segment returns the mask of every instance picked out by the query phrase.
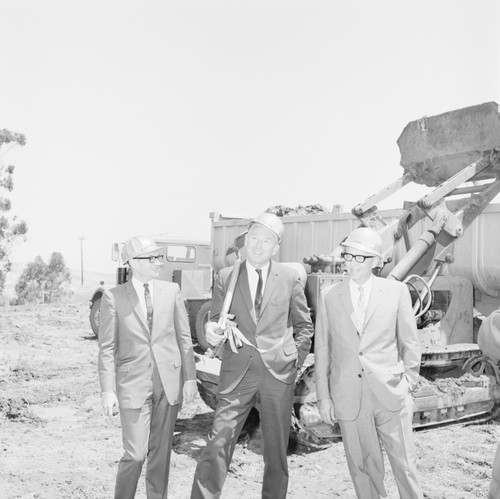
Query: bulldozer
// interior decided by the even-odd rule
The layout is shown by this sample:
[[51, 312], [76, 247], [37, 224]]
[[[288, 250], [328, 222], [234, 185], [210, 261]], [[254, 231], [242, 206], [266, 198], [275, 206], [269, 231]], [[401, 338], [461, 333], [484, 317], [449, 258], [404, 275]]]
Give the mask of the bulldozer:
[[[414, 393], [413, 427], [419, 428], [472, 420], [484, 420], [497, 416], [500, 406], [500, 365], [481, 351], [477, 343], [477, 334], [482, 318], [500, 306], [500, 214], [500, 206], [491, 203], [500, 191], [500, 117], [498, 103], [489, 102], [409, 122], [397, 141], [401, 156], [402, 176], [352, 209], [351, 213], [337, 213], [283, 217], [285, 232], [278, 258], [283, 263], [301, 264], [300, 270], [313, 320], [321, 289], [348, 277], [343, 271], [340, 243], [357, 226], [371, 227], [379, 233], [383, 242], [382, 265], [375, 270], [379, 276], [404, 282], [409, 287], [422, 350], [420, 382]], [[311, 448], [321, 448], [340, 438], [339, 428], [322, 422], [317, 411], [314, 378], [314, 356], [311, 352], [297, 377], [291, 434], [297, 442]], [[223, 250], [248, 226], [249, 219], [225, 218], [212, 214], [213, 271], [232, 264]], [[197, 365], [200, 394], [208, 405], [215, 409], [220, 359], [199, 355]], [[379, 210], [377, 205], [410, 183], [424, 185], [430, 192], [414, 202], [405, 202], [401, 209]]]

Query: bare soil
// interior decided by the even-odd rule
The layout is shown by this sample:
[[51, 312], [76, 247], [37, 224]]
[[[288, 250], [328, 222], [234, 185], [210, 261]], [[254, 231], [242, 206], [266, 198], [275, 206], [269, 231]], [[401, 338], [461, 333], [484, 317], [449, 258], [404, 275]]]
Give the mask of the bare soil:
[[[97, 344], [88, 324], [88, 307], [84, 304], [64, 304], [15, 307], [7, 306], [0, 307], [0, 498], [73, 499], [85, 498], [94, 499], [112, 498], [117, 464], [122, 452], [119, 417], [105, 418], [101, 411], [96, 364]], [[433, 499], [465, 499], [486, 497], [491, 474], [491, 464], [500, 434], [499, 422], [494, 421], [480, 424], [456, 425], [417, 432], [415, 436], [418, 453], [418, 464], [426, 496]], [[300, 449], [289, 452], [290, 483], [288, 497], [298, 499], [334, 498], [355, 499], [344, 456], [343, 448], [340, 442], [324, 450], [312, 452]], [[169, 496], [174, 499], [188, 499], [195, 466], [205, 444], [214, 412], [199, 399], [182, 409], [176, 429], [170, 479]], [[257, 430], [251, 438], [238, 444], [222, 495], [223, 499], [259, 498], [263, 466], [261, 441]], [[386, 463], [386, 483], [390, 499], [398, 497], [390, 466]], [[144, 480], [140, 480], [137, 499], [145, 498]]]

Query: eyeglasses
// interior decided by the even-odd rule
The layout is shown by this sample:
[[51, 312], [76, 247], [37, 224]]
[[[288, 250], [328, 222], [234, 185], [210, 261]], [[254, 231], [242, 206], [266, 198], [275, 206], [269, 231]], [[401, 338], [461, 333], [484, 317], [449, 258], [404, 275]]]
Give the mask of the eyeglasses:
[[143, 260], [147, 260], [152, 264], [156, 262], [161, 263], [163, 262], [164, 256], [162, 255], [155, 255], [157, 256], [139, 257], [135, 257], [132, 259]]
[[358, 263], [364, 263], [366, 259], [373, 258], [375, 258], [375, 256], [356, 255], [345, 252], [341, 252], [341, 256], [345, 261], [349, 262], [353, 260], [353, 259]]

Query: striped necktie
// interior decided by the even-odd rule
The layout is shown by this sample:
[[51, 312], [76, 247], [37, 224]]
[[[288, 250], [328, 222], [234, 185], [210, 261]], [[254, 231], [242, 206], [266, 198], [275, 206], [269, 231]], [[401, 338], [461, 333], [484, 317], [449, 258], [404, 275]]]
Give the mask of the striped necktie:
[[256, 317], [259, 317], [262, 303], [262, 297], [263, 299], [262, 292], [263, 283], [262, 274], [262, 269], [255, 269], [258, 274], [258, 282], [254, 303], [254, 305]]
[[149, 284], [145, 283], [144, 286], [144, 292], [146, 305], [147, 315], [147, 322], [150, 332], [152, 331], [153, 317], [153, 306], [149, 289]]

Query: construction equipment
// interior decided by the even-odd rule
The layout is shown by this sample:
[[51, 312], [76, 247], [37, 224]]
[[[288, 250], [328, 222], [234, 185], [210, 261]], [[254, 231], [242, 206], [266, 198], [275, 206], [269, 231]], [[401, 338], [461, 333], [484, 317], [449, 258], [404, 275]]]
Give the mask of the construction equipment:
[[[404, 172], [400, 178], [353, 208], [352, 213], [339, 213], [283, 217], [285, 230], [278, 258], [281, 262], [302, 262], [307, 270], [306, 296], [314, 318], [320, 289], [347, 277], [342, 271], [339, 244], [357, 226], [374, 228], [383, 239], [382, 266], [377, 270], [380, 276], [406, 282], [413, 299], [415, 317], [423, 350], [420, 385], [414, 395], [414, 428], [495, 416], [500, 399], [500, 367], [496, 361], [482, 354], [477, 344], [477, 332], [482, 314], [486, 315], [500, 306], [500, 260], [498, 256], [500, 241], [500, 205], [489, 204], [500, 191], [500, 120], [498, 104], [490, 102], [411, 122], [406, 126], [398, 140]], [[321, 423], [315, 406], [314, 365], [311, 353], [296, 382], [292, 433], [303, 443], [311, 447], [326, 445], [339, 436], [338, 429]], [[223, 249], [250, 221], [212, 216], [212, 244], [214, 272], [233, 262], [225, 258]], [[421, 184], [433, 190], [416, 202], [406, 202], [402, 209], [379, 211], [376, 205], [409, 183]], [[217, 386], [218, 361], [201, 359], [197, 364], [201, 395], [213, 408]]]

